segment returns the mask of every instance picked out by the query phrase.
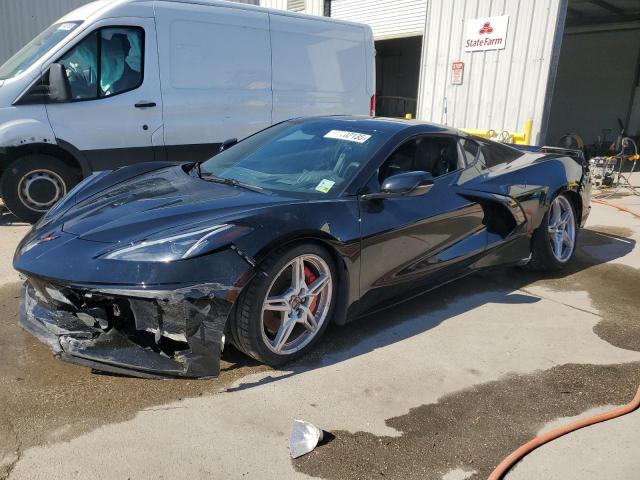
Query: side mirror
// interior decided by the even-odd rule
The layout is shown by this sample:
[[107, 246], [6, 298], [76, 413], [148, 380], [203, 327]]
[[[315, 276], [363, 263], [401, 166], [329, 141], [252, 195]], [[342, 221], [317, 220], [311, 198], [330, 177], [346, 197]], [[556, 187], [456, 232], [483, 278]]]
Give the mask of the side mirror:
[[49, 101], [56, 103], [63, 103], [71, 100], [71, 90], [65, 67], [61, 64], [57, 63], [53, 63], [50, 67], [49, 72], [49, 93], [48, 97]]
[[228, 149], [229, 148], [238, 143], [238, 139], [236, 138], [232, 138], [225, 140], [220, 146], [219, 152], [220, 151], [221, 152]]
[[364, 200], [399, 197], [404, 196], [418, 196], [426, 194], [433, 187], [434, 179], [431, 173], [422, 171], [412, 171], [391, 176], [384, 180], [380, 192], [363, 195]]

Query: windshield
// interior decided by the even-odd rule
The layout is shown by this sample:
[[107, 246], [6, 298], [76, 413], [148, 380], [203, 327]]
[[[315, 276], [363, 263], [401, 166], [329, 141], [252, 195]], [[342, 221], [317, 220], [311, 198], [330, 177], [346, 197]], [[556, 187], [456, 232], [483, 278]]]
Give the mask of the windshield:
[[259, 132], [202, 164], [201, 173], [202, 178], [215, 177], [230, 179], [267, 190], [306, 196], [326, 196], [335, 195], [343, 189], [373, 154], [389, 138], [390, 133], [366, 126], [360, 121], [323, 119], [288, 121]]
[[55, 24], [51, 26], [35, 38], [8, 60], [0, 67], [0, 80], [5, 80], [18, 75], [30, 67], [33, 63], [77, 28], [83, 22], [66, 22]]

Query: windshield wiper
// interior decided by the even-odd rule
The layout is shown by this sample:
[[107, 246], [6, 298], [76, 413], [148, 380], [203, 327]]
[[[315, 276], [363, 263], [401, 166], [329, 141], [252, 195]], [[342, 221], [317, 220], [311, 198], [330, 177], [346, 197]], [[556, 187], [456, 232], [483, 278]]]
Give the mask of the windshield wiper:
[[199, 175], [202, 180], [208, 181], [246, 189], [256, 192], [260, 192], [261, 193], [265, 191], [262, 187], [260, 187], [242, 182], [235, 179], [226, 178], [220, 177], [210, 174], [202, 175], [201, 171], [199, 171]]

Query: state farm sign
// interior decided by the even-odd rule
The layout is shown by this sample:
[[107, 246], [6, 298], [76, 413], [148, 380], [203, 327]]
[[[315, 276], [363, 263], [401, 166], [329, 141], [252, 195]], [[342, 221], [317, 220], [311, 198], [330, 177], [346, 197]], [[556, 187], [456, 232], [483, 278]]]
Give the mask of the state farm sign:
[[466, 32], [464, 42], [465, 51], [479, 51], [504, 49], [506, 46], [506, 42], [508, 22], [508, 16], [495, 16], [468, 20], [466, 26]]

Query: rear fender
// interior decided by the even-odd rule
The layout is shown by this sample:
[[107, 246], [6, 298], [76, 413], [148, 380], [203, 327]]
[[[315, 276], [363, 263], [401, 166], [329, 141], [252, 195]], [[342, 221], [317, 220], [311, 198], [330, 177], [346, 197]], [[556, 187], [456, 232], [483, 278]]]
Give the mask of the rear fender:
[[511, 170], [509, 166], [493, 169], [468, 188], [477, 192], [491, 193], [508, 197], [519, 204], [526, 218], [526, 230], [530, 235], [539, 227], [545, 212], [553, 198], [561, 192], [568, 191], [582, 195], [583, 167], [572, 158], [550, 155], [537, 158], [532, 162]]

